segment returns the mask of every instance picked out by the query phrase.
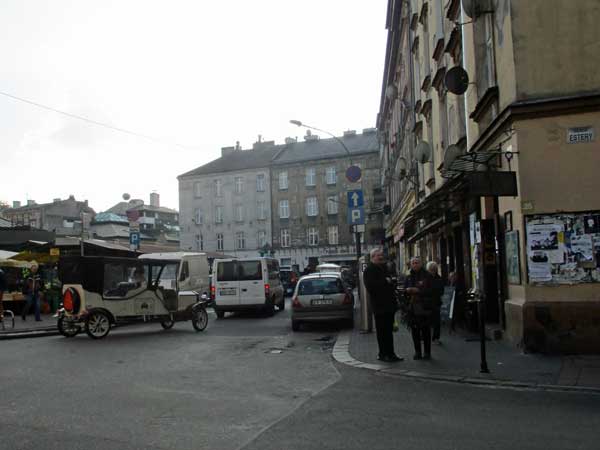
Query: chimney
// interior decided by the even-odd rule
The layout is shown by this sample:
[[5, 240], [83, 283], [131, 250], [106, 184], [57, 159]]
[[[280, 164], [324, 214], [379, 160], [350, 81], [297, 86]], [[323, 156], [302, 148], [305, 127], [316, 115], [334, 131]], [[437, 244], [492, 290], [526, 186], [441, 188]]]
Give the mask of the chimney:
[[268, 147], [276, 145], [274, 141], [265, 141], [259, 140], [253, 144], [253, 150], [268, 148]]
[[57, 203], [61, 201], [61, 199], [59, 198], [54, 198], [53, 201], [53, 203]]
[[356, 130], [345, 130], [343, 134], [344, 137], [349, 137], [356, 136]]
[[241, 150], [241, 146], [239, 141], [236, 141], [235, 150]]
[[222, 157], [232, 154], [236, 149], [236, 147], [230, 146], [228, 147], [222, 147], [221, 150]]
[[310, 130], [307, 130], [307, 134], [304, 137], [305, 141], [315, 141], [319, 140], [319, 136], [317, 135], [313, 135]]
[[285, 144], [288, 145], [292, 144], [297, 143], [297, 138], [287, 137], [285, 139]]
[[13, 208], [20, 208], [21, 206], [21, 202], [19, 201], [13, 201]]
[[158, 193], [156, 192], [152, 192], [150, 195], [150, 206], [156, 207], [160, 207], [160, 198]]
[[89, 206], [87, 198], [85, 201], [84, 199], [84, 204], [87, 208]]
[[27, 206], [35, 205], [36, 204], [35, 200], [27, 200]]
[[75, 200], [75, 199], [74, 195], [69, 195], [69, 200]]
[[362, 132], [364, 133], [362, 134], [371, 134], [376, 133], [377, 129], [375, 128], [364, 128]]

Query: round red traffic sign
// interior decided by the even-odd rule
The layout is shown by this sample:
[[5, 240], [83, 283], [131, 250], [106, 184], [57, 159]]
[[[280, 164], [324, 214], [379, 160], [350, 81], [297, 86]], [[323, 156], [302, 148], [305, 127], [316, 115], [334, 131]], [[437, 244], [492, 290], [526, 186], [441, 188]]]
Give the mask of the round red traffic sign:
[[353, 183], [358, 182], [361, 178], [362, 175], [360, 167], [359, 167], [355, 165], [352, 165], [346, 169], [346, 177], [348, 181]]

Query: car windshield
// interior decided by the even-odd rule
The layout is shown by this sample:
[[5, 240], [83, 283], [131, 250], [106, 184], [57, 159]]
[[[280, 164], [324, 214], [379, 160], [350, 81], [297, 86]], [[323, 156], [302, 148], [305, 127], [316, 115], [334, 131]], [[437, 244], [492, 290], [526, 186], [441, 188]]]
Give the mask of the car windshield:
[[298, 295], [323, 295], [343, 293], [344, 289], [343, 285], [340, 279], [331, 277], [333, 278], [326, 278], [310, 279], [301, 281], [298, 291]]

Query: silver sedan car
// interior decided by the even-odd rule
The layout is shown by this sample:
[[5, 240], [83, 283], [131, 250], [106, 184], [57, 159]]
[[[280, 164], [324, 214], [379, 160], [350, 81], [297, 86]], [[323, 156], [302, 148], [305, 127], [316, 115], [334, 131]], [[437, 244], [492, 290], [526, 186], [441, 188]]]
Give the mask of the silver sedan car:
[[354, 298], [351, 288], [344, 283], [340, 273], [317, 273], [301, 277], [297, 284], [292, 299], [292, 329], [297, 332], [303, 322], [344, 320], [348, 326], [352, 327], [354, 323]]

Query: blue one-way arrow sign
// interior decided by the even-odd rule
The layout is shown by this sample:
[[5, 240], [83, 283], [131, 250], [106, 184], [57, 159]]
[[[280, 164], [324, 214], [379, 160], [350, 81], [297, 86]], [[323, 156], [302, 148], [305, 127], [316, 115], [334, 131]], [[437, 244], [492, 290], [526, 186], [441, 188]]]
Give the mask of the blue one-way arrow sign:
[[353, 190], [347, 192], [347, 201], [349, 209], [350, 208], [358, 208], [363, 206], [364, 204], [363, 190]]

